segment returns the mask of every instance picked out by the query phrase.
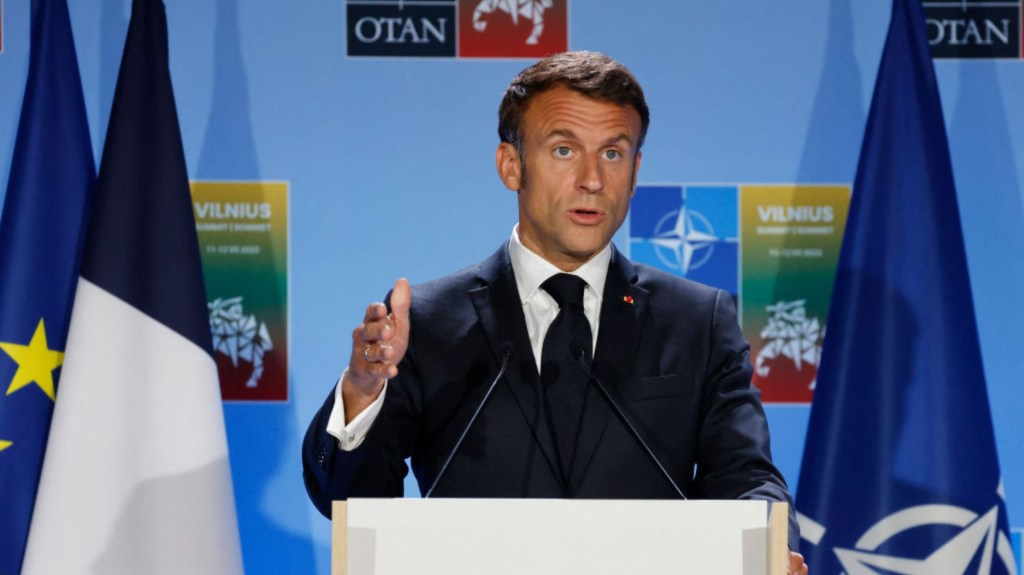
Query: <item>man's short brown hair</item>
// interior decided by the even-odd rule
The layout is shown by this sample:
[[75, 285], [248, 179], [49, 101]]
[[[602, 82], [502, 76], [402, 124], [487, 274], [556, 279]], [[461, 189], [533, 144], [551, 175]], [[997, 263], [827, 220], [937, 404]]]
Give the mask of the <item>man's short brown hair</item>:
[[563, 86], [586, 96], [602, 101], [633, 107], [640, 115], [641, 127], [637, 151], [642, 146], [649, 124], [649, 111], [642, 89], [636, 79], [626, 67], [604, 54], [587, 51], [575, 51], [556, 54], [545, 58], [525, 69], [514, 78], [506, 90], [500, 105], [498, 132], [501, 141], [509, 143], [521, 150], [521, 129], [523, 117], [530, 101], [539, 94], [556, 86]]

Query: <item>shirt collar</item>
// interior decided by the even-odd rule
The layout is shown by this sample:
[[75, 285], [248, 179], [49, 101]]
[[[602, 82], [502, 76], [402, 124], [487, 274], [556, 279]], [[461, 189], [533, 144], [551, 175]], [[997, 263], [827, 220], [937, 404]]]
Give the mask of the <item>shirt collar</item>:
[[[519, 238], [517, 225], [513, 228], [509, 246], [509, 254], [521, 302], [525, 304], [537, 293], [542, 283], [552, 276], [563, 272], [554, 265], [522, 244]], [[611, 244], [609, 243], [588, 261], [571, 273], [584, 279], [589, 290], [601, 301], [611, 258]]]

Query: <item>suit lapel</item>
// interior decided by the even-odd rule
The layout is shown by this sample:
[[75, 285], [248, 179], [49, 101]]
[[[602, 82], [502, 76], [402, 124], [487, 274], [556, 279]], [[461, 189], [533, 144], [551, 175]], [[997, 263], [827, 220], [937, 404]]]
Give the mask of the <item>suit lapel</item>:
[[[597, 346], [591, 371], [619, 402], [619, 387], [629, 374], [643, 326], [643, 319], [647, 308], [649, 293], [636, 285], [637, 277], [631, 263], [614, 248], [603, 295]], [[574, 456], [570, 480], [571, 490], [575, 493], [584, 476], [606, 426], [613, 412], [607, 401], [593, 384], [588, 387], [577, 445]]]
[[506, 376], [510, 390], [524, 416], [554, 475], [559, 477], [551, 431], [544, 414], [539, 375], [526, 327], [524, 314], [506, 245], [482, 264], [479, 276], [483, 286], [468, 291], [494, 357], [499, 363], [507, 350], [512, 352]]

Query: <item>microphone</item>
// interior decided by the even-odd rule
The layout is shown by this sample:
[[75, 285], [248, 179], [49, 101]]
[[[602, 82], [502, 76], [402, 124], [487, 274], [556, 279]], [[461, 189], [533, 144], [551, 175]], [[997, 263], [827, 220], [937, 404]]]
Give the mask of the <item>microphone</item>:
[[475, 422], [490, 398], [498, 382], [506, 372], [508, 364], [512, 354], [511, 349], [506, 349], [503, 355], [501, 365], [497, 374], [485, 393], [482, 399], [466, 425], [454, 446], [449, 453], [445, 461], [437, 475], [424, 496], [424, 498], [430, 498], [434, 491], [468, 434]]
[[589, 381], [593, 382], [600, 393], [611, 407], [619, 419], [626, 427], [635, 440], [641, 445], [649, 459], [657, 466], [661, 473], [682, 500], [688, 499], [673, 479], [659, 459], [652, 450], [620, 406], [612, 397], [598, 377], [592, 371], [586, 360], [586, 350], [581, 345], [578, 349], [579, 355], [579, 366]]

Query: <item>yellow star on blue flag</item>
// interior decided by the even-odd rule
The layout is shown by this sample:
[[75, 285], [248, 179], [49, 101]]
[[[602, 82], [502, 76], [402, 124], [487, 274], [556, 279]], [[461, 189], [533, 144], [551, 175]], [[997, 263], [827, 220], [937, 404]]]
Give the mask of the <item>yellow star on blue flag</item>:
[[32, 33], [21, 111], [0, 218], [0, 463], [0, 574], [20, 574], [37, 492], [63, 360], [67, 330], [82, 259], [85, 225], [96, 177], [85, 106], [66, 0], [31, 0], [31, 22], [24, 22], [23, 34]]
[[52, 401], [55, 397], [53, 371], [63, 363], [63, 352], [48, 349], [44, 320], [40, 319], [29, 344], [23, 345], [5, 342], [0, 342], [0, 349], [5, 352], [18, 364], [18, 368], [5, 394], [9, 395], [28, 385], [35, 383]]

